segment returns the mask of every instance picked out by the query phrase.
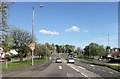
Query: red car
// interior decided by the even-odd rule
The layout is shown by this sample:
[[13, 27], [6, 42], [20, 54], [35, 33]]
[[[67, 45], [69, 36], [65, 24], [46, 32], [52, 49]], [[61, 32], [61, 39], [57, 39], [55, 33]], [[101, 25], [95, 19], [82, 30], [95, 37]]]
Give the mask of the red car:
[[6, 60], [6, 58], [0, 58], [0, 62], [5, 62]]

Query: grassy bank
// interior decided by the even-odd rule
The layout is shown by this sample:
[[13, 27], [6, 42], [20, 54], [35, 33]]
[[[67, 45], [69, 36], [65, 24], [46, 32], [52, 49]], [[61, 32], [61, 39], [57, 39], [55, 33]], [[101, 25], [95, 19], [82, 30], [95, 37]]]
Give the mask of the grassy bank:
[[[20, 69], [27, 68], [31, 66], [31, 60], [25, 60], [27, 61], [17, 62], [8, 63], [8, 68], [6, 70], [6, 66], [4, 62], [4, 64], [2, 64], [2, 70], [5, 71], [12, 71]], [[40, 64], [46, 61], [46, 60], [45, 56], [43, 59], [38, 59], [40, 58], [34, 59], [34, 65]], [[48, 60], [49, 60], [48, 56], [47, 59]]]

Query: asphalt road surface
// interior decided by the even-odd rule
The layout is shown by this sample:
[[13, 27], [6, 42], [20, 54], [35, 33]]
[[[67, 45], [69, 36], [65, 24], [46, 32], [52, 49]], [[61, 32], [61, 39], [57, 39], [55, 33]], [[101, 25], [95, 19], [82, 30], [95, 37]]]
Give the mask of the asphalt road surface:
[[41, 65], [34, 66], [30, 68], [22, 70], [12, 72], [8, 73], [3, 73], [2, 76], [5, 77], [30, 77], [34, 79], [36, 76], [36, 78], [39, 77], [37, 78], [41, 77], [45, 77], [50, 78], [55, 77], [64, 78], [62, 77], [67, 78], [71, 78], [76, 79], [74, 78], [81, 79], [81, 78], [84, 79], [82, 78], [89, 79], [107, 79], [105, 78], [109, 79], [107, 78], [112, 79], [120, 79], [120, 73], [111, 69], [108, 69], [110, 68], [100, 66], [94, 65], [83, 63], [78, 60], [75, 60], [75, 64], [73, 64], [67, 63], [65, 59], [63, 57], [62, 59], [62, 63], [55, 63], [55, 61], [53, 60], [47, 62]]

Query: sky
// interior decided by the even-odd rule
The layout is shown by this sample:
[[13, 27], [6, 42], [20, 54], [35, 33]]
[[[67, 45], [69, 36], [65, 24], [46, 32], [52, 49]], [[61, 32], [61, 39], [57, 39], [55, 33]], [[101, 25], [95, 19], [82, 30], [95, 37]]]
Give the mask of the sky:
[[[118, 47], [118, 3], [116, 2], [17, 2], [13, 4], [12, 4], [10, 9], [9, 24], [20, 28], [29, 31], [31, 34], [32, 30], [32, 7], [34, 4], [35, 8], [34, 33], [37, 39], [37, 43], [38, 42], [43, 44], [47, 42], [50, 43], [59, 44], [61, 45], [70, 44], [84, 48], [84, 47], [92, 42], [98, 43], [98, 44], [106, 46], [108, 45], [108, 33], [109, 35], [109, 45], [112, 47]], [[43, 5], [43, 7], [39, 7], [39, 5]]]

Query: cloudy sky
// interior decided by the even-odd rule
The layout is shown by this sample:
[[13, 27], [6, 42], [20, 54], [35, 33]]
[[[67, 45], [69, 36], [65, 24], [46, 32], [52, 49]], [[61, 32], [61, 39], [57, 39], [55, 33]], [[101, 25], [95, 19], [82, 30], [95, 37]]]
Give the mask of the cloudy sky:
[[[53, 2], [38, 2], [34, 3], [28, 2], [29, 3], [18, 2], [20, 3], [15, 3], [11, 6], [10, 11], [9, 23], [10, 25], [14, 25], [30, 32], [32, 32], [32, 6], [35, 5], [35, 20], [34, 33], [39, 43], [44, 43], [46, 42], [58, 44], [73, 44], [73, 45], [82, 47], [82, 48], [92, 42], [94, 42], [105, 46], [108, 45], [108, 35], [109, 33], [110, 46], [113, 47], [118, 47], [118, 7], [117, 2], [101, 2], [103, 3], [97, 2]], [[38, 5], [44, 5], [44, 7], [39, 8]]]

